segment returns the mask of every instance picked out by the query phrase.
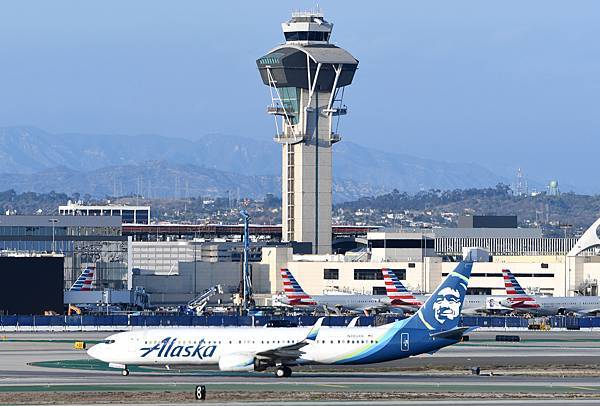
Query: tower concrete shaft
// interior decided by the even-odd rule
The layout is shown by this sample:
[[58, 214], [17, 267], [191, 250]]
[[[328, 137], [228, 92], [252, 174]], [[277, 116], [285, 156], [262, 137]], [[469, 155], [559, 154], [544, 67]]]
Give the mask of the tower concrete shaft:
[[284, 241], [310, 242], [314, 254], [331, 253], [332, 181], [332, 145], [342, 139], [337, 132], [338, 119], [348, 111], [342, 104], [343, 88], [351, 83], [358, 63], [348, 52], [329, 43], [332, 26], [318, 13], [295, 13], [289, 22], [282, 24], [287, 43], [275, 48], [257, 61], [263, 82], [270, 87], [272, 102], [267, 111], [274, 116], [277, 130], [274, 140], [282, 145], [282, 227]]

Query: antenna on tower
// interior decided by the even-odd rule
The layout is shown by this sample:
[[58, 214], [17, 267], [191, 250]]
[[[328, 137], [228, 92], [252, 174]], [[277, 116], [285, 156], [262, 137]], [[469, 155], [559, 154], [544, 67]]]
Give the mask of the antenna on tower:
[[525, 178], [521, 169], [522, 168], [518, 168], [516, 178], [515, 191], [515, 195], [519, 196], [523, 196], [528, 194], [527, 180]]

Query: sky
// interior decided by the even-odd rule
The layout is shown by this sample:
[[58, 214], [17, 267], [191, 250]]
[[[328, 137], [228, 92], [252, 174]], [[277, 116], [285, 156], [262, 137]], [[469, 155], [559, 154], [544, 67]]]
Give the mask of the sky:
[[[344, 138], [370, 147], [438, 160], [479, 163], [502, 175], [513, 179], [519, 166], [527, 177], [543, 183], [556, 178], [560, 185], [572, 185], [577, 191], [600, 193], [595, 164], [600, 146], [600, 2], [591, 0], [574, 2], [554, 1], [373, 1], [319, 1], [326, 18], [334, 23], [333, 42], [351, 52], [361, 63], [354, 81], [344, 94], [349, 113], [342, 122], [340, 131]], [[209, 133], [271, 139], [275, 131], [272, 119], [264, 112], [271, 99], [260, 78], [254, 61], [283, 40], [280, 23], [289, 18], [292, 10], [315, 8], [315, 1], [156, 1], [150, 0], [42, 1], [2, 1], [0, 16], [0, 126], [31, 125], [56, 133], [152, 134], [193, 139]]]

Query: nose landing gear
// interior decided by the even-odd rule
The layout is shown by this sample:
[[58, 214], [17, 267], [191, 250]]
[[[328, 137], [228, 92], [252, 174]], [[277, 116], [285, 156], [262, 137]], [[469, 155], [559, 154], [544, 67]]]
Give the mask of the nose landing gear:
[[129, 374], [129, 370], [126, 368], [121, 371], [122, 376], [128, 376]]

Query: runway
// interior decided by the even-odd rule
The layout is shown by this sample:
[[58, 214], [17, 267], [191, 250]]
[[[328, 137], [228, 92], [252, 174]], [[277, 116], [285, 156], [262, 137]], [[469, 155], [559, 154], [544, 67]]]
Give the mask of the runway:
[[[415, 396], [423, 401], [445, 394], [449, 396], [469, 399], [485, 396], [485, 402], [496, 400], [506, 401], [510, 397], [526, 397], [530, 400], [559, 396], [558, 401], [575, 396], [600, 401], [600, 369], [600, 332], [518, 332], [522, 341], [518, 343], [498, 343], [494, 341], [495, 335], [507, 333], [477, 332], [470, 334], [470, 341], [446, 348], [433, 355], [426, 355], [376, 365], [336, 367], [326, 366], [297, 368], [291, 378], [275, 378], [272, 373], [224, 373], [211, 368], [199, 370], [157, 370], [146, 368], [132, 368], [130, 377], [122, 377], [118, 372], [90, 359], [84, 351], [73, 349], [72, 342], [79, 340], [100, 340], [108, 333], [34, 333], [6, 335], [0, 346], [0, 395], [19, 392], [23, 397], [28, 393], [44, 390], [58, 393], [89, 392], [176, 393], [189, 395], [198, 384], [206, 385], [208, 393], [244, 393], [249, 401], [268, 392], [276, 401], [278, 394], [299, 394], [287, 400], [304, 400], [300, 394], [309, 393], [316, 394], [317, 400], [340, 399], [341, 394], [354, 395], [353, 402], [361, 399], [361, 394], [371, 394], [371, 401], [413, 401]], [[482, 376], [470, 375], [470, 367], [481, 366]], [[175, 395], [172, 402], [183, 401]]]

